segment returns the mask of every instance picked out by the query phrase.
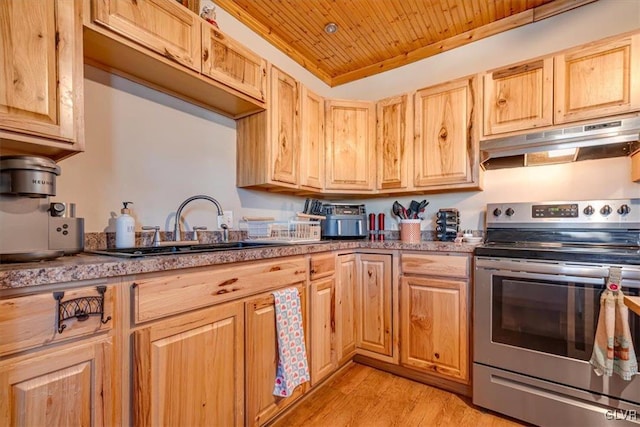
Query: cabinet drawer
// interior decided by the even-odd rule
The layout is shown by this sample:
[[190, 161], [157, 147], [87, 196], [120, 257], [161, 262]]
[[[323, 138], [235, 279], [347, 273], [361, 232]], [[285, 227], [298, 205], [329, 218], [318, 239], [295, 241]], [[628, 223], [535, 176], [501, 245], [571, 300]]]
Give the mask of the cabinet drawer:
[[243, 297], [260, 292], [306, 281], [307, 263], [303, 256], [275, 261], [234, 264], [221, 267], [193, 270], [183, 270], [175, 272], [143, 276], [133, 284], [134, 318], [136, 323], [143, 322]]
[[424, 254], [403, 254], [401, 259], [402, 273], [407, 274], [434, 275], [438, 276], [457, 277], [465, 278], [469, 277], [469, 258], [465, 255], [446, 255]]
[[[41, 294], [6, 299], [0, 301], [0, 356], [53, 343], [63, 342], [70, 339], [110, 330], [113, 324], [113, 319], [102, 324], [100, 314], [88, 316], [87, 320], [69, 319], [59, 323], [65, 327], [60, 333], [56, 324], [58, 310], [57, 301], [54, 297], [55, 291]], [[97, 297], [92, 299], [90, 311], [99, 310], [98, 299], [100, 295], [95, 286], [78, 289], [64, 290], [64, 295], [60, 301], [62, 305], [72, 300], [87, 297]], [[104, 296], [104, 320], [113, 315], [113, 287], [107, 287]], [[66, 306], [71, 314], [76, 313], [76, 308], [74, 304], [70, 303]], [[81, 303], [88, 300], [78, 300], [80, 309], [87, 308]]]
[[335, 255], [332, 253], [328, 254], [314, 255], [311, 258], [310, 279], [313, 280], [332, 275], [335, 271]]

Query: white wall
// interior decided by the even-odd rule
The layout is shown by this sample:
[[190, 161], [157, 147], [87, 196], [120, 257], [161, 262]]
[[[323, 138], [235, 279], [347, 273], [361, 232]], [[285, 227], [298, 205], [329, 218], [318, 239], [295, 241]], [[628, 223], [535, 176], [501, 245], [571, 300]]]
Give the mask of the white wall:
[[[235, 225], [242, 215], [266, 215], [284, 219], [301, 209], [304, 199], [235, 188], [235, 124], [232, 120], [91, 67], [85, 67], [86, 152], [62, 161], [56, 200], [76, 202], [78, 214], [86, 219], [86, 231], [104, 231], [124, 201], [132, 201], [138, 228], [142, 225], [160, 225], [163, 230], [172, 231], [174, 213], [181, 201], [194, 194], [206, 194], [217, 198], [224, 208], [234, 211]], [[636, 0], [602, 0], [568, 13], [483, 40], [395, 70], [331, 89], [223, 11], [218, 9], [218, 22], [224, 31], [288, 72], [315, 91], [327, 97], [358, 99], [377, 99], [546, 53], [640, 27], [640, 3]], [[431, 201], [426, 213], [429, 218], [441, 207], [457, 207], [462, 213], [462, 228], [481, 228], [485, 203], [502, 201], [640, 197], [640, 185], [630, 182], [630, 159], [619, 158], [552, 166], [489, 171], [485, 173], [485, 191], [417, 197]], [[201, 224], [216, 229], [214, 206], [204, 201], [194, 203], [184, 212], [189, 227]], [[392, 228], [395, 222], [389, 217], [393, 199], [366, 200], [368, 212], [387, 212], [387, 228]], [[433, 225], [425, 221], [424, 228], [431, 229]], [[398, 199], [405, 203], [412, 198]]]

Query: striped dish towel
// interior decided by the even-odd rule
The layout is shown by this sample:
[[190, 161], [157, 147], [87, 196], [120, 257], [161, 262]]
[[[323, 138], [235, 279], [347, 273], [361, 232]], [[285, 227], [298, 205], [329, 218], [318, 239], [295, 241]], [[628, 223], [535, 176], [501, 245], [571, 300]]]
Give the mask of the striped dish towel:
[[297, 288], [289, 288], [273, 292], [275, 303], [276, 327], [278, 342], [278, 362], [273, 394], [277, 396], [287, 397], [291, 395], [296, 387], [310, 379], [305, 346], [300, 297]]
[[623, 380], [630, 381], [634, 375], [638, 375], [638, 366], [631, 335], [629, 324], [628, 309], [624, 303], [624, 296], [619, 285], [621, 272], [619, 268], [612, 266], [607, 284], [607, 288], [600, 297], [600, 312], [598, 320], [593, 351], [590, 361], [597, 375], [611, 376], [616, 372]]

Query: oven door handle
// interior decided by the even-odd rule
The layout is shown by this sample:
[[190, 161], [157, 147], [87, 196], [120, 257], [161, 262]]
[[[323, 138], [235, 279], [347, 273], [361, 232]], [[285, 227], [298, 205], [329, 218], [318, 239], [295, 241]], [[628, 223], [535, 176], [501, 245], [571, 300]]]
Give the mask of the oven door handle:
[[542, 280], [566, 282], [595, 285], [605, 285], [605, 278], [599, 277], [588, 277], [578, 276], [547, 274], [524, 272], [505, 271], [499, 270], [492, 270], [493, 275], [498, 275], [509, 278], [520, 278]]
[[509, 274], [519, 272], [547, 274], [552, 275], [581, 276], [589, 278], [607, 278], [609, 274], [608, 268], [597, 266], [579, 266], [560, 264], [548, 264], [526, 261], [517, 261], [476, 258], [475, 263], [477, 269], [508, 271]]
[[640, 289], [640, 281], [627, 279], [623, 278], [620, 284], [624, 292], [624, 288], [627, 288]]

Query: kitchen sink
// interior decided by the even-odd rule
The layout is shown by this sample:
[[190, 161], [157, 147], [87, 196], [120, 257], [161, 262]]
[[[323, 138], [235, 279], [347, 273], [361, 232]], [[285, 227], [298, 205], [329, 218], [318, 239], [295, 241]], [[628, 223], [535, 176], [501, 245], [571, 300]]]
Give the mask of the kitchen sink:
[[251, 242], [242, 241], [238, 242], [229, 242], [205, 244], [181, 245], [179, 243], [175, 245], [168, 245], [157, 247], [112, 248], [102, 250], [86, 251], [89, 253], [128, 258], [136, 257], [181, 254], [188, 254], [210, 252], [229, 250], [256, 248], [268, 246], [276, 246], [276, 243], [260, 242]]

